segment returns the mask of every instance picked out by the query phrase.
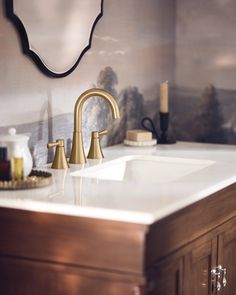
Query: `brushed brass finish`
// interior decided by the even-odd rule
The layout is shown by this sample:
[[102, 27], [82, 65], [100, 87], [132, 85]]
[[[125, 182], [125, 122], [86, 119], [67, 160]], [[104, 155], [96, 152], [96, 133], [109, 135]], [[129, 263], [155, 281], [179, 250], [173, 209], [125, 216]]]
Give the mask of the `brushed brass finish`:
[[56, 150], [52, 166], [51, 167], [51, 168], [56, 169], [64, 169], [69, 168], [68, 162], [67, 162], [65, 154], [64, 144], [64, 140], [63, 139], [59, 139], [55, 141], [57, 142], [48, 143], [47, 146], [48, 150], [50, 148], [56, 147]]
[[100, 136], [105, 135], [108, 133], [108, 130], [104, 130], [99, 132], [97, 131], [93, 131], [91, 135], [91, 142], [89, 152], [87, 158], [90, 159], [100, 159], [104, 158], [101, 148], [100, 141]]
[[93, 88], [86, 91], [80, 95], [76, 102], [74, 110], [74, 128], [72, 145], [72, 149], [70, 158], [69, 163], [78, 164], [82, 164], [86, 163], [86, 160], [83, 146], [82, 127], [82, 109], [84, 104], [86, 100], [90, 98], [90, 97], [97, 96], [104, 98], [109, 104], [111, 108], [113, 117], [115, 119], [120, 117], [120, 114], [118, 105], [114, 97], [109, 93], [102, 89], [94, 88]]

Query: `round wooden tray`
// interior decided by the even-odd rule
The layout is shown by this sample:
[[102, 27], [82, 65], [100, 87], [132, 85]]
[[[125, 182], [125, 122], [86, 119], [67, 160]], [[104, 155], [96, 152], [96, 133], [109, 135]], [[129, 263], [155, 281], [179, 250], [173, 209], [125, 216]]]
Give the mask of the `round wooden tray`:
[[13, 190], [28, 189], [39, 188], [47, 186], [51, 184], [52, 180], [52, 174], [48, 172], [35, 170], [32, 170], [29, 176], [27, 177], [23, 180], [0, 181], [0, 190]]

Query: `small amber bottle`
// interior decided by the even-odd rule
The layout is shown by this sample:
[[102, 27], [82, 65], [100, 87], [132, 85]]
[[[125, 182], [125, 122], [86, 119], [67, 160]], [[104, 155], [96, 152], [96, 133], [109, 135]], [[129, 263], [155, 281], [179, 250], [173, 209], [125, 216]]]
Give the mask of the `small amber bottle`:
[[7, 181], [11, 180], [11, 162], [8, 160], [7, 149], [6, 147], [0, 147], [0, 181]]
[[23, 160], [22, 153], [20, 147], [17, 145], [16, 144], [14, 151], [13, 150], [13, 155], [11, 159], [12, 178], [13, 179], [19, 181], [19, 180], [23, 180], [24, 178]]

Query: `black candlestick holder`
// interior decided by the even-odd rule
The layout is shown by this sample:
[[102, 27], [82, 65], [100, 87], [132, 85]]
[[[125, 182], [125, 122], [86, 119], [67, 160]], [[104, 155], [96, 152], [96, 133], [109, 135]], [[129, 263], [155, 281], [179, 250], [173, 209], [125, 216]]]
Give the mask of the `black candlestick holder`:
[[152, 132], [153, 136], [157, 139], [157, 144], [173, 144], [177, 142], [169, 138], [167, 132], [169, 124], [169, 113], [166, 113], [160, 112], [160, 127], [161, 133], [159, 136], [159, 132], [158, 132], [152, 119], [148, 117], [144, 117], [141, 122], [142, 127], [146, 130], [150, 132]]
[[177, 142], [172, 139], [168, 138], [168, 134], [167, 133], [169, 125], [169, 113], [166, 113], [160, 112], [160, 124], [161, 134], [159, 139], [158, 144], [173, 144]]

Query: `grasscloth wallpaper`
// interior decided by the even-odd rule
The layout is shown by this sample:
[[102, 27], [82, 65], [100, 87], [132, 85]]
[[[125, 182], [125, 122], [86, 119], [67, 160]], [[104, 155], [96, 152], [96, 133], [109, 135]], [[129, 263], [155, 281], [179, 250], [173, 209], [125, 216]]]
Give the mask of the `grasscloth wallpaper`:
[[119, 104], [122, 115], [120, 121], [113, 121], [107, 104], [99, 98], [94, 98], [87, 102], [83, 111], [84, 146], [88, 146], [91, 131], [109, 127], [109, 136], [103, 138], [103, 145], [118, 143], [123, 140], [126, 129], [139, 127], [141, 118], [147, 115], [153, 118], [158, 126], [159, 98], [159, 83], [169, 79], [170, 89], [171, 132], [178, 140], [185, 140], [209, 142], [236, 143], [236, 39], [234, 31], [236, 24], [236, 2], [232, 0], [211, 0], [207, 1], [181, 0], [104, 0], [104, 15], [96, 27], [92, 42], [92, 46], [74, 72], [67, 77], [60, 79], [49, 78], [40, 72], [28, 57], [22, 54], [17, 34], [11, 23], [4, 17], [3, 0], [0, 0], [0, 120], [0, 133], [5, 133], [9, 127], [15, 126], [18, 132], [30, 133], [30, 146], [36, 166], [51, 160], [52, 154], [46, 150], [46, 142], [64, 137], [69, 154], [73, 127], [73, 110], [76, 99], [85, 90], [92, 87], [102, 87], [115, 95]]

